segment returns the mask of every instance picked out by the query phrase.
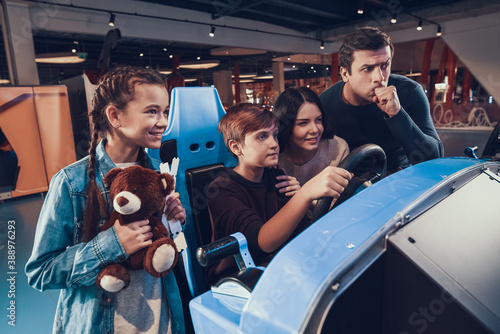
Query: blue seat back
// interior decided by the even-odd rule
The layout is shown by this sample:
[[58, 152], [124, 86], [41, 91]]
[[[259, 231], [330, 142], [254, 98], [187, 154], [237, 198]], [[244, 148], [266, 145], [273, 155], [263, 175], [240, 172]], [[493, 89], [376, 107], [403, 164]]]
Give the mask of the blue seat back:
[[[176, 190], [180, 195], [180, 199], [186, 210], [187, 218], [184, 228], [184, 232], [188, 245], [187, 251], [183, 252], [182, 256], [190, 292], [193, 297], [204, 292], [204, 277], [203, 270], [196, 261], [195, 254], [198, 245], [195, 226], [193, 220], [193, 216], [196, 212], [193, 207], [190, 199], [186, 177], [186, 172], [201, 167], [217, 164], [227, 166], [236, 166], [236, 160], [228, 151], [224, 143], [222, 135], [217, 130], [218, 122], [225, 112], [216, 89], [212, 87], [177, 87], [172, 90], [168, 126], [162, 140], [162, 147], [158, 150], [148, 150], [149, 154], [153, 157], [171, 164], [172, 158], [177, 156], [180, 160], [176, 180]], [[210, 224], [209, 220], [203, 224]]]

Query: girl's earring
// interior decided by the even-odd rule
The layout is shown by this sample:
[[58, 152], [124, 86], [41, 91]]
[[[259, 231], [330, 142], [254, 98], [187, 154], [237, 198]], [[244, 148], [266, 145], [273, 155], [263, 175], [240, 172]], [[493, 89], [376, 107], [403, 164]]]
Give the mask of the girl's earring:
[[118, 128], [120, 127], [120, 123], [118, 121], [116, 124], [117, 129]]

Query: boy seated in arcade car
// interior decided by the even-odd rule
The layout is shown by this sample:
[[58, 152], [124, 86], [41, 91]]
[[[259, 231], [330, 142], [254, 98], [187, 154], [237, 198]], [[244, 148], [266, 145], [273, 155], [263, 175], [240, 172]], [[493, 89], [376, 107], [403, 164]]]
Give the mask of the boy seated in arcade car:
[[[281, 169], [276, 168], [278, 161], [279, 147], [277, 138], [279, 122], [271, 111], [251, 104], [240, 104], [229, 109], [220, 121], [218, 129], [223, 135], [227, 149], [239, 160], [235, 168], [226, 168], [225, 172], [211, 183], [208, 190], [208, 205], [212, 221], [212, 241], [218, 240], [240, 231], [247, 240], [249, 250], [257, 266], [266, 266], [275, 254], [287, 243], [310, 225], [311, 221], [307, 213], [313, 201], [325, 196], [338, 198], [344, 190], [352, 176], [349, 172], [341, 168], [330, 166], [300, 187], [295, 178], [285, 175]], [[208, 281], [212, 284], [222, 277], [238, 271], [235, 261], [230, 256], [209, 268]]]

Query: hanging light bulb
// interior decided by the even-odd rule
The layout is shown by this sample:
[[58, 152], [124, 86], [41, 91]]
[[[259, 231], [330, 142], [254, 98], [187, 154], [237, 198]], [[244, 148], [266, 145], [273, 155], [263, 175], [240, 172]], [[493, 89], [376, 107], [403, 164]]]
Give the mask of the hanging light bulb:
[[364, 13], [364, 0], [360, 0], [358, 5], [357, 14], [361, 14], [360, 15]]
[[442, 29], [440, 25], [438, 25], [436, 36], [441, 36], [442, 34]]
[[321, 40], [320, 48], [322, 51], [325, 47], [324, 46], [324, 42], [325, 41]]
[[214, 37], [215, 35], [215, 26], [212, 26], [210, 31], [209, 34], [210, 37]]
[[421, 31], [422, 29], [422, 25], [423, 23], [421, 19], [420, 18], [417, 28], [417, 30]]
[[111, 13], [110, 12], [110, 17], [108, 25], [112, 27], [116, 26], [115, 25], [115, 14]]
[[397, 21], [397, 17], [395, 13], [392, 17], [390, 22], [393, 24], [395, 24]]

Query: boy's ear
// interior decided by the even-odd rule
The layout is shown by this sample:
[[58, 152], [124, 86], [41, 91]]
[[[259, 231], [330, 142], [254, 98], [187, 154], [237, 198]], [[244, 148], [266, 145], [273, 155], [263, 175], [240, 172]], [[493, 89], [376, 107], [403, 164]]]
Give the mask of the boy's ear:
[[228, 143], [230, 151], [234, 154], [234, 155], [239, 156], [242, 154], [241, 146], [240, 145], [236, 140], [232, 139], [228, 141]]

